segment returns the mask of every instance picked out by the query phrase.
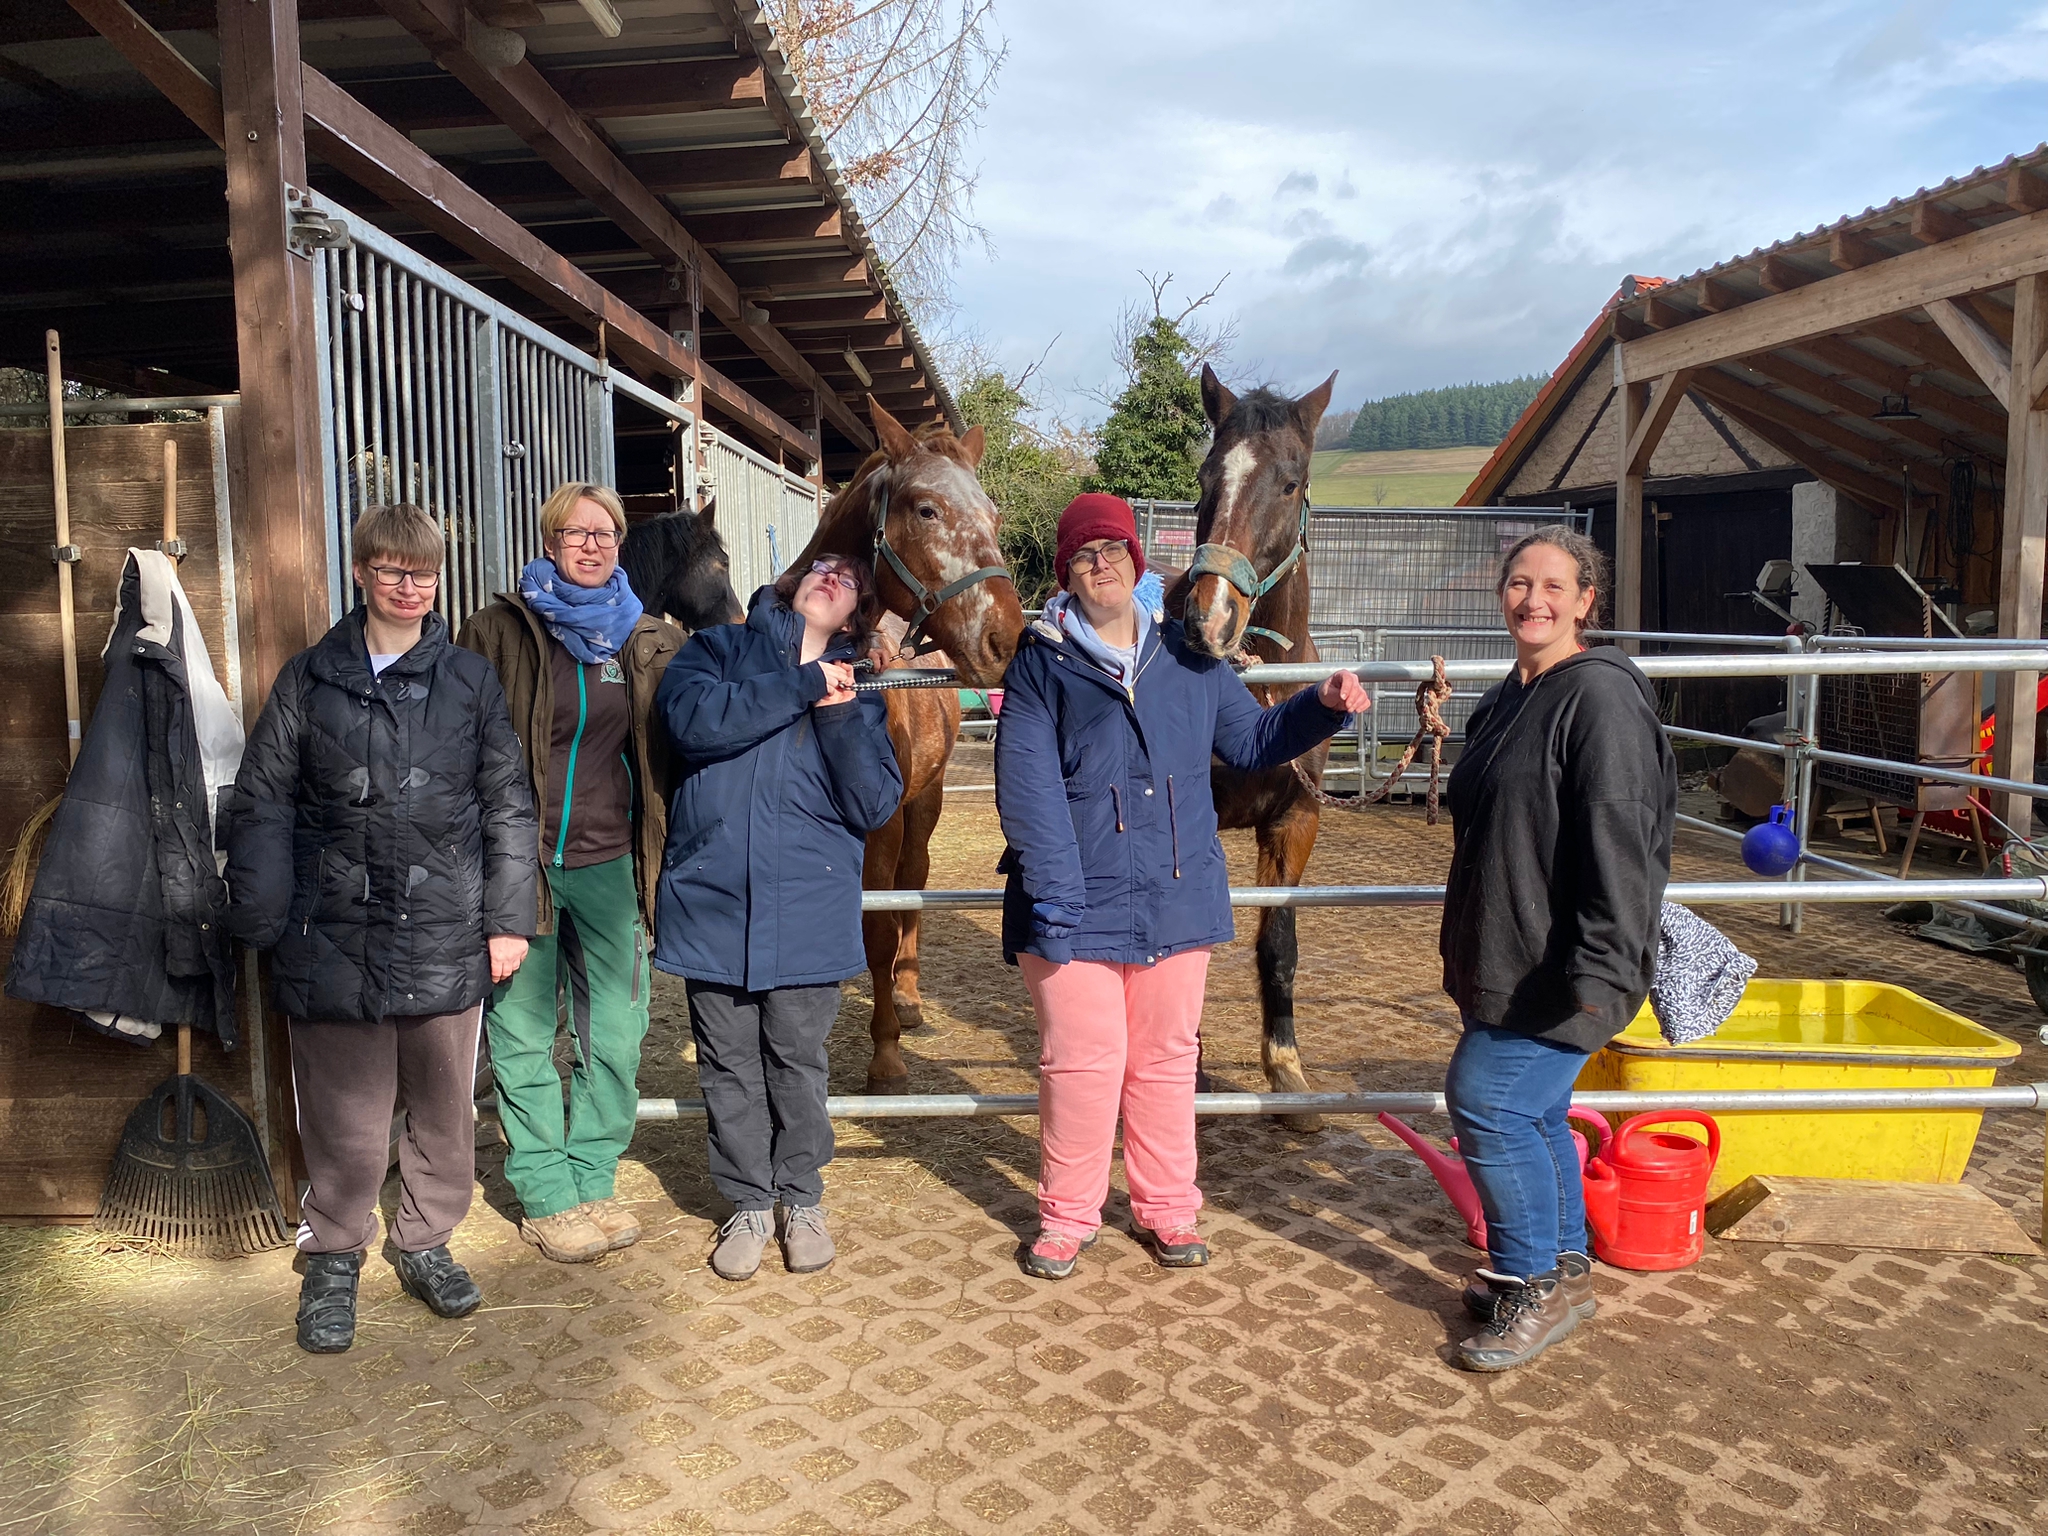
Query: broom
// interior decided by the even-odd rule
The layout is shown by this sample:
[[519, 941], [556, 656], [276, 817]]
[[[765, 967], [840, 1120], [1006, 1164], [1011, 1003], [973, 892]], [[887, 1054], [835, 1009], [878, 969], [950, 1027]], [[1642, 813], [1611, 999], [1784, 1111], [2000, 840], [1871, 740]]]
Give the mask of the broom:
[[[177, 1072], [141, 1101], [126, 1123], [93, 1223], [100, 1230], [146, 1240], [170, 1252], [197, 1252], [220, 1257], [254, 1253], [286, 1245], [291, 1240], [254, 1124], [238, 1106], [191, 1073], [191, 1026], [181, 1023], [177, 1030]], [[165, 441], [164, 549], [176, 550], [176, 445]]]

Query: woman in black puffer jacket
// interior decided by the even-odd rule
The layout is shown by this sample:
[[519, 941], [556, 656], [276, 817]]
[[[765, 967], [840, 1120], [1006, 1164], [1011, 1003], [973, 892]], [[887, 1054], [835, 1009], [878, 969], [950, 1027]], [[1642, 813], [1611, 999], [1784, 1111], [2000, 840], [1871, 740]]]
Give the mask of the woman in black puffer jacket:
[[471, 1105], [481, 1006], [493, 983], [515, 972], [536, 925], [537, 827], [523, 753], [490, 662], [449, 642], [446, 623], [431, 610], [441, 567], [441, 534], [424, 512], [405, 506], [370, 510], [355, 529], [355, 577], [366, 603], [282, 667], [243, 756], [229, 811], [230, 928], [251, 947], [273, 948], [277, 1006], [289, 1016], [301, 1140], [310, 1180], [298, 1243], [307, 1257], [299, 1323], [301, 1347], [332, 1353], [353, 1341], [355, 1283], [364, 1248], [374, 1239], [393, 1108], [407, 1109], [399, 1160], [404, 1193], [391, 1229], [402, 1284], [443, 1316], [472, 1312], [482, 1297], [445, 1245], [471, 1203], [474, 1140]]

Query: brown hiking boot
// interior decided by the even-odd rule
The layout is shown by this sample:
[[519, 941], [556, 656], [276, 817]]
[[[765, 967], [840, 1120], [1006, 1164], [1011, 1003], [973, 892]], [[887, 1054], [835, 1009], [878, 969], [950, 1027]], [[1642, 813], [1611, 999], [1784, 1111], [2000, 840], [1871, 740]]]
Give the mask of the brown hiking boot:
[[1572, 1333], [1581, 1320], [1566, 1297], [1560, 1272], [1555, 1269], [1536, 1276], [1520, 1277], [1481, 1271], [1493, 1294], [1492, 1316], [1479, 1332], [1458, 1345], [1453, 1359], [1464, 1369], [1481, 1372], [1501, 1372], [1523, 1364]]
[[[1566, 1298], [1582, 1321], [1590, 1320], [1596, 1315], [1598, 1302], [1591, 1275], [1592, 1261], [1587, 1254], [1567, 1251], [1559, 1256], [1558, 1266], [1563, 1276], [1563, 1287]], [[1492, 1316], [1494, 1292], [1480, 1273], [1474, 1273], [1461, 1297], [1468, 1313], [1483, 1323]]]
[[518, 1228], [522, 1239], [540, 1250], [544, 1257], [559, 1263], [579, 1263], [591, 1261], [608, 1251], [612, 1245], [604, 1230], [588, 1215], [583, 1206], [539, 1218], [523, 1217]]
[[585, 1202], [578, 1210], [605, 1235], [609, 1249], [614, 1250], [628, 1247], [639, 1241], [642, 1234], [641, 1225], [636, 1217], [613, 1197]]

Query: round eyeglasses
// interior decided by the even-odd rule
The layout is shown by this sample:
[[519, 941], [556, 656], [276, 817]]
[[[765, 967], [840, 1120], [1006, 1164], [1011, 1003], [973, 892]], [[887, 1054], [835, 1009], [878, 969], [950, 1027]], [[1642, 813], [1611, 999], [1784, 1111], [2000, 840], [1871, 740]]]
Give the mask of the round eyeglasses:
[[1072, 574], [1083, 575], [1091, 573], [1101, 564], [1114, 568], [1129, 566], [1132, 560], [1131, 550], [1125, 541], [1116, 541], [1096, 549], [1084, 549], [1076, 553], [1070, 560], [1069, 567]]

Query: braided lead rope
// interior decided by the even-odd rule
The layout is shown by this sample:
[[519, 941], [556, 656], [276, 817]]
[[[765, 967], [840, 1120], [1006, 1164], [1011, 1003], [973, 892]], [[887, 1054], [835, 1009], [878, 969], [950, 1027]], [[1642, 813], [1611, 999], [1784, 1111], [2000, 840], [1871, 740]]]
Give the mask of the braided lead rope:
[[1426, 736], [1430, 744], [1430, 774], [1427, 795], [1427, 825], [1438, 824], [1443, 741], [1451, 734], [1440, 710], [1453, 691], [1445, 673], [1444, 657], [1432, 655], [1433, 677], [1416, 688], [1415, 704], [1420, 726], [1386, 780], [1371, 794], [1341, 797], [1330, 795], [1313, 782], [1298, 760], [1289, 763], [1302, 787], [1320, 806], [1355, 810], [1385, 800], [1409, 769]]

